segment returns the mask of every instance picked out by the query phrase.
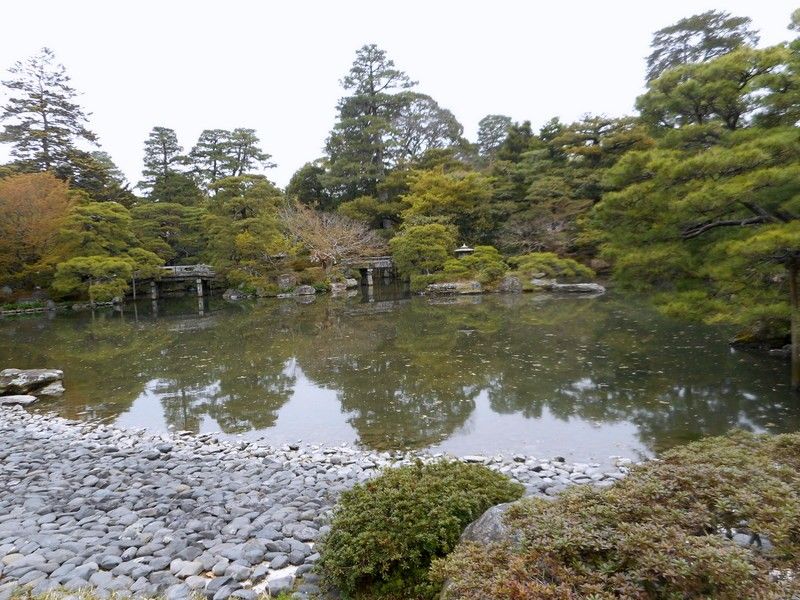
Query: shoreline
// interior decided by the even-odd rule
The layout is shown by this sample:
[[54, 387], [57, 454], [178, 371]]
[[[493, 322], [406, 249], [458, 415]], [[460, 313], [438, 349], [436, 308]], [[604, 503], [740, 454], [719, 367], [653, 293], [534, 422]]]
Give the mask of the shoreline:
[[[38, 594], [61, 586], [71, 590], [92, 587], [103, 597], [113, 592], [149, 596], [164, 593], [169, 600], [181, 600], [196, 592], [214, 600], [232, 597], [251, 600], [260, 592], [296, 589], [304, 598], [317, 591], [315, 542], [327, 532], [327, 524], [340, 492], [379, 474], [382, 468], [457, 458], [430, 452], [377, 452], [346, 447], [303, 444], [274, 447], [260, 441], [227, 442], [211, 434], [163, 433], [69, 420], [51, 414], [31, 413], [20, 407], [4, 407], [0, 409], [0, 435], [5, 440], [0, 453], [0, 487], [5, 490], [0, 505], [0, 599], [8, 598], [15, 588], [28, 585]], [[600, 471], [599, 466], [515, 455], [508, 457], [462, 456], [460, 461], [482, 463], [526, 485], [526, 495], [554, 495], [569, 485], [589, 484], [605, 487], [624, 477], [632, 460], [620, 459], [615, 467]]]

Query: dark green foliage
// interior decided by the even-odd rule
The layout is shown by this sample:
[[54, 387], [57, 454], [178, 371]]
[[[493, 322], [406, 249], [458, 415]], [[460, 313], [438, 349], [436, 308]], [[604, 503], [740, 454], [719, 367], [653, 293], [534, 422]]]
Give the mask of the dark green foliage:
[[195, 182], [192, 177], [184, 173], [174, 172], [170, 172], [166, 176], [160, 175], [155, 178], [153, 186], [148, 198], [151, 202], [162, 203], [174, 203], [189, 206], [193, 206], [201, 204], [204, 198], [202, 193]]
[[704, 62], [732, 51], [744, 45], [755, 45], [758, 41], [757, 31], [751, 29], [751, 19], [747, 17], [736, 17], [727, 12], [712, 10], [683, 19], [654, 33], [651, 45], [653, 51], [647, 59], [647, 80], [654, 80], [666, 70], [687, 64]]
[[291, 198], [320, 210], [326, 210], [332, 208], [332, 200], [327, 190], [321, 182], [324, 177], [325, 169], [316, 164], [310, 163], [306, 163], [295, 172], [286, 188], [286, 193], [287, 197]]
[[422, 224], [408, 227], [390, 241], [390, 248], [397, 268], [403, 275], [428, 274], [440, 270], [451, 256], [456, 244], [456, 233], [454, 227], [437, 223]]
[[[434, 567], [435, 579], [451, 581], [445, 596], [448, 600], [510, 599], [634, 598], [644, 600], [757, 598], [775, 600], [793, 597], [800, 589], [793, 576], [800, 564], [800, 435], [758, 436], [741, 432], [722, 438], [711, 438], [665, 453], [660, 460], [636, 467], [627, 478], [606, 491], [575, 486], [554, 502], [532, 499], [521, 502], [507, 514], [507, 523], [521, 534], [518, 547], [463, 545]], [[746, 530], [768, 536], [775, 548], [769, 554], [743, 548], [724, 537], [727, 530], [741, 526], [746, 521]]]
[[10, 70], [12, 78], [2, 82], [11, 93], [0, 117], [0, 121], [5, 123], [0, 140], [12, 144], [11, 154], [20, 161], [26, 171], [47, 171], [69, 163], [76, 141], [83, 140], [95, 144], [96, 136], [86, 126], [87, 118], [81, 107], [72, 101], [78, 94], [69, 84], [70, 80], [63, 65], [57, 63], [53, 51], [44, 47], [40, 53], [24, 61], [18, 61]]
[[556, 279], [562, 281], [575, 281], [585, 279], [591, 279], [594, 275], [592, 270], [572, 259], [558, 257], [555, 253], [541, 252], [536, 252], [509, 258], [509, 262], [522, 277], [528, 279], [535, 277]]
[[395, 67], [394, 62], [387, 57], [386, 53], [373, 43], [359, 49], [349, 72], [342, 80], [342, 86], [352, 94], [339, 100], [339, 116], [326, 145], [328, 171], [325, 178], [325, 184], [335, 197], [346, 200], [363, 195], [377, 195], [377, 185], [385, 178], [389, 157], [388, 139], [392, 128], [392, 121], [403, 100], [401, 92], [415, 85], [406, 74]]
[[331, 533], [323, 540], [321, 567], [327, 582], [339, 588], [347, 597], [364, 598], [433, 598], [436, 590], [427, 579], [426, 574], [431, 561], [448, 553], [456, 544], [463, 529], [491, 506], [521, 497], [523, 487], [482, 466], [451, 462], [429, 465], [418, 465], [388, 470], [378, 478], [343, 493], [332, 523]]
[[508, 270], [508, 266], [499, 252], [493, 246], [476, 246], [472, 254], [458, 258], [449, 259], [443, 266], [443, 275], [445, 280], [452, 281], [456, 279], [474, 279], [483, 284], [490, 284], [499, 280]]
[[479, 122], [477, 139], [478, 151], [481, 156], [485, 158], [493, 157], [504, 142], [508, 135], [508, 131], [512, 124], [512, 119], [504, 115], [488, 115]]
[[166, 178], [170, 175], [179, 171], [181, 167], [187, 164], [187, 157], [182, 154], [183, 148], [178, 142], [176, 134], [174, 130], [166, 127], [156, 126], [151, 131], [144, 145], [143, 172], [143, 179], [137, 186], [150, 191], [159, 177]]

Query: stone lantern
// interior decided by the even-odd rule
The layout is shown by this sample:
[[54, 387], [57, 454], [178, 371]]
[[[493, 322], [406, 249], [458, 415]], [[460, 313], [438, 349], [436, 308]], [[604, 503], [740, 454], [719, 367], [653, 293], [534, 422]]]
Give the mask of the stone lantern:
[[460, 258], [472, 254], [474, 251], [474, 249], [469, 247], [464, 243], [459, 249], [458, 247], [455, 251], [454, 250], [456, 257]]

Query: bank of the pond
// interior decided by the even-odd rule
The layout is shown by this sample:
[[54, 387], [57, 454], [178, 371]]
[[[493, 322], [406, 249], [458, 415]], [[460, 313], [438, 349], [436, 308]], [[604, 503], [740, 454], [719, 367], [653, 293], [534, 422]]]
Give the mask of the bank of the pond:
[[[342, 446], [290, 445], [274, 448], [265, 441], [233, 443], [217, 439], [215, 435], [156, 434], [140, 429], [127, 430], [100, 424], [70, 421], [56, 416], [32, 414], [19, 407], [0, 408], [0, 490], [0, 598], [6, 600], [18, 586], [29, 585], [38, 593], [61, 586], [74, 590], [92, 586], [103, 596], [113, 591], [147, 596], [163, 593], [171, 600], [182, 599], [194, 590], [216, 600], [231, 596], [249, 600], [265, 588], [274, 593], [294, 586], [303, 597], [314, 592], [317, 579], [312, 567], [319, 557], [314, 545], [325, 534], [333, 506], [342, 490], [377, 475], [383, 468], [444, 459], [442, 454], [370, 452]], [[507, 457], [460, 457], [466, 461], [481, 462], [525, 484], [528, 494], [552, 495], [572, 484], [609, 485], [626, 474], [629, 461], [620, 458], [616, 467], [602, 471], [594, 464], [575, 464], [518, 455]]]

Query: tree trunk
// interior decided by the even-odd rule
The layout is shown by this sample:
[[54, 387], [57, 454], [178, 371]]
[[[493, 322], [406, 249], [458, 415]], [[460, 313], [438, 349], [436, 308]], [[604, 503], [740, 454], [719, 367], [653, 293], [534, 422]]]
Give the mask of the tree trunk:
[[800, 391], [800, 298], [798, 298], [798, 258], [791, 258], [789, 265], [790, 294], [791, 298], [791, 382], [792, 388], [796, 391]]

